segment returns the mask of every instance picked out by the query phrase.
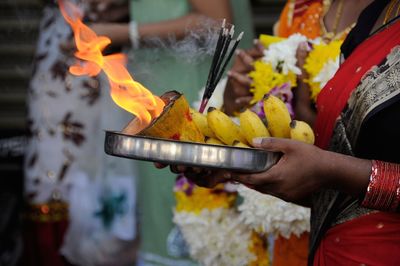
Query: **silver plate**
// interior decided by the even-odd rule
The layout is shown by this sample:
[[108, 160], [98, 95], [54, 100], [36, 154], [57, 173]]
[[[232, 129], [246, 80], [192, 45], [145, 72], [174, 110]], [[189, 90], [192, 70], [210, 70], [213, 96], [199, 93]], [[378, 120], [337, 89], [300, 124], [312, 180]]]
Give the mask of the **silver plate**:
[[105, 146], [105, 152], [110, 155], [139, 160], [158, 162], [166, 164], [191, 166], [209, 168], [226, 169], [235, 171], [253, 173], [265, 171], [275, 164], [280, 157], [279, 153], [268, 152], [260, 149], [234, 147], [214, 145], [190, 142], [177, 141], [165, 139], [154, 138], [139, 136], [126, 135], [119, 132], [106, 131]]

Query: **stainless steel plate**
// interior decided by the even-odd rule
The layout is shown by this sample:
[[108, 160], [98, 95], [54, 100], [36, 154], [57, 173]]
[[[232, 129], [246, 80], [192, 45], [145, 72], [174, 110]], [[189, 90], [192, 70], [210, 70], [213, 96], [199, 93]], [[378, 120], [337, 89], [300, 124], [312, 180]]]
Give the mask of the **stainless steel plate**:
[[105, 146], [105, 152], [110, 155], [139, 160], [149, 161], [175, 165], [183, 165], [210, 168], [227, 169], [242, 172], [249, 172], [251, 173], [260, 172], [268, 169], [278, 161], [280, 154], [269, 152], [259, 149], [224, 146], [170, 140], [164, 139], [127, 135], [117, 132], [106, 131]]

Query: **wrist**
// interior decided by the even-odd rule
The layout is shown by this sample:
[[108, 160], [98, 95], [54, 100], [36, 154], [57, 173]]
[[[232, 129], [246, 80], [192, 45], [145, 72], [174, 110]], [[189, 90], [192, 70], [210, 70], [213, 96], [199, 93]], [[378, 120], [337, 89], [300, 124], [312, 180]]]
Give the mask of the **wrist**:
[[371, 168], [371, 161], [357, 158], [352, 156], [342, 154], [328, 151], [324, 151], [323, 155], [320, 156], [322, 164], [322, 172], [321, 176], [324, 179], [323, 186], [328, 189], [336, 189], [356, 197], [360, 197], [364, 192], [368, 185]]
[[129, 24], [129, 38], [131, 42], [132, 47], [135, 49], [139, 48], [140, 40], [139, 29], [138, 25], [136, 21], [132, 20]]
[[334, 187], [336, 182], [337, 182], [336, 177], [335, 173], [336, 165], [335, 160], [331, 157], [335, 155], [334, 154], [334, 153], [324, 150], [320, 149], [320, 153], [317, 157], [319, 158], [320, 162], [320, 163], [316, 164], [320, 167], [317, 167], [317, 175], [320, 180], [321, 188], [327, 189], [332, 188]]

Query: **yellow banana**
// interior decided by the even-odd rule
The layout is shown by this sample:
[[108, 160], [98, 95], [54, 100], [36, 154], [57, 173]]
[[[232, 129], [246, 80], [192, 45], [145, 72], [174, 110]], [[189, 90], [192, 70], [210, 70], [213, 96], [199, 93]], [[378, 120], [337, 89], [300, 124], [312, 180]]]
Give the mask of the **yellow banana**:
[[206, 142], [207, 144], [220, 145], [225, 145], [225, 144], [221, 142], [221, 141], [216, 138], [209, 137], [211, 138], [206, 138]]
[[215, 108], [209, 107], [207, 115], [207, 119], [208, 125], [217, 137], [220, 140], [224, 143], [228, 145], [232, 145], [235, 140], [238, 140], [246, 144], [246, 140], [241, 134], [239, 126], [234, 123], [231, 118], [221, 111]]
[[288, 110], [284, 102], [277, 97], [272, 95], [268, 95], [264, 100], [263, 105], [267, 123], [267, 128], [269, 132], [273, 137], [286, 138], [290, 138], [290, 126], [291, 118]]
[[248, 145], [236, 140], [236, 141], [233, 142], [233, 146], [235, 147], [250, 148], [252, 147], [248, 146]]
[[251, 144], [253, 139], [257, 137], [270, 137], [268, 130], [262, 121], [257, 114], [248, 109], [245, 110], [245, 111], [239, 114], [240, 123], [240, 127], [242, 135], [246, 138], [247, 142]]
[[212, 130], [209, 128], [206, 115], [204, 115], [197, 111], [191, 108], [190, 110], [192, 117], [193, 120], [196, 125], [203, 134], [204, 135], [208, 137], [215, 138], [217, 138], [216, 137]]
[[315, 137], [312, 129], [306, 122], [302, 121], [293, 120], [290, 124], [290, 138], [296, 140], [302, 141], [310, 144], [314, 144]]

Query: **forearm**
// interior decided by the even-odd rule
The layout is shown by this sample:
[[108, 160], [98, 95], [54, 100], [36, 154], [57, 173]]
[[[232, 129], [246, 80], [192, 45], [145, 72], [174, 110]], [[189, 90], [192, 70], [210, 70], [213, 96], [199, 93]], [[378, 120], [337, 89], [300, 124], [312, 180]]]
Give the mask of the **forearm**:
[[159, 38], [163, 40], [169, 38], [173, 36], [177, 39], [181, 39], [185, 37], [189, 31], [195, 30], [201, 26], [203, 26], [206, 18], [204, 15], [197, 13], [192, 13], [185, 16], [172, 20], [165, 21], [161, 22], [141, 24], [138, 25], [139, 37], [143, 40], [154, 37]]
[[[185, 37], [188, 32], [203, 27], [207, 19], [219, 20], [226, 19], [228, 23], [231, 22], [231, 14], [229, 0], [221, 0], [217, 1], [205, 0], [192, 0], [191, 3], [193, 7], [192, 12], [179, 18], [151, 23], [138, 23], [137, 30], [139, 40], [142, 41], [154, 37], [163, 40], [167, 39], [173, 36], [177, 39], [181, 39]], [[130, 43], [130, 27], [128, 23], [95, 23], [90, 26], [98, 35], [104, 35], [110, 38], [114, 45], [125, 45]]]
[[[177, 39], [183, 39], [190, 31], [195, 29], [204, 24], [205, 16], [197, 13], [193, 13], [173, 20], [151, 23], [138, 24], [138, 34], [141, 42], [147, 39], [156, 38], [161, 40], [165, 40], [173, 36]], [[106, 36], [111, 39], [112, 43], [115, 45], [125, 45], [130, 43], [129, 33], [129, 24], [125, 23], [97, 23], [90, 26], [97, 34]]]
[[217, 21], [221, 21], [225, 18], [227, 23], [231, 23], [232, 19], [232, 14], [229, 0], [221, 0], [217, 1], [211, 0], [191, 0], [190, 2], [192, 6], [192, 12], [184, 16], [171, 20], [145, 24], [139, 24], [139, 36], [144, 39], [155, 36], [159, 38], [164, 39], [174, 36], [178, 39], [184, 38], [188, 31], [194, 30], [200, 27], [204, 27], [205, 20], [210, 19]]
[[325, 187], [339, 190], [356, 197], [362, 197], [365, 193], [367, 189], [371, 172], [371, 161], [358, 158], [337, 153], [326, 151], [324, 157], [321, 161], [325, 162], [320, 166], [325, 168], [321, 172], [321, 178], [324, 178], [325, 182]]
[[[161, 40], [165, 40], [173, 36], [178, 39], [182, 39], [187, 33], [189, 31], [199, 26], [201, 21], [204, 21], [205, 17], [199, 14], [189, 14], [189, 15], [172, 20], [153, 23], [138, 24], [138, 32], [140, 41], [144, 41], [147, 39], [156, 38]], [[125, 23], [97, 23], [90, 26], [97, 34], [106, 36], [111, 39], [112, 43], [115, 45], [125, 45], [130, 43], [129, 33], [129, 24]]]
[[129, 24], [125, 23], [94, 23], [90, 25], [89, 25], [91, 29], [95, 31], [97, 35], [104, 36], [110, 38], [113, 45], [125, 45], [129, 44], [130, 41], [129, 36]]
[[360, 159], [354, 157], [328, 152], [323, 160], [325, 164], [322, 177], [326, 178], [325, 187], [339, 190], [355, 197], [361, 198], [360, 204], [364, 207], [384, 211], [399, 212], [400, 208], [400, 165], [381, 161], [375, 161]]

